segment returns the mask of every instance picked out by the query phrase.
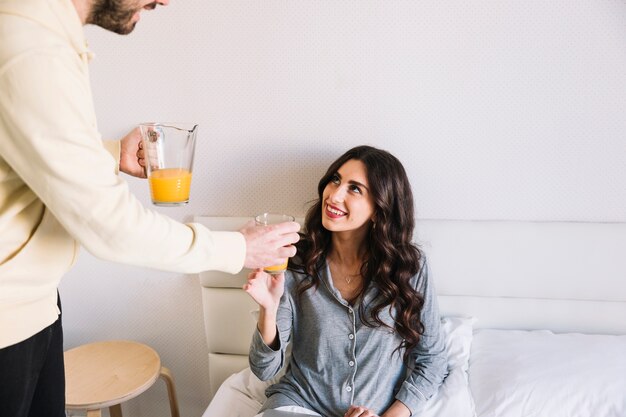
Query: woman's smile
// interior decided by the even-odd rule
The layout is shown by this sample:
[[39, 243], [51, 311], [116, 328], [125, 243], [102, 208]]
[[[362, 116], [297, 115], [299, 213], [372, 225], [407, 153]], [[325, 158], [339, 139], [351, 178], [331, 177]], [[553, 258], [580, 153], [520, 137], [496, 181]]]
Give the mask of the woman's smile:
[[327, 203], [326, 204], [326, 209], [325, 211], [326, 215], [332, 219], [336, 219], [347, 215], [347, 212], [344, 211], [339, 209], [338, 208]]

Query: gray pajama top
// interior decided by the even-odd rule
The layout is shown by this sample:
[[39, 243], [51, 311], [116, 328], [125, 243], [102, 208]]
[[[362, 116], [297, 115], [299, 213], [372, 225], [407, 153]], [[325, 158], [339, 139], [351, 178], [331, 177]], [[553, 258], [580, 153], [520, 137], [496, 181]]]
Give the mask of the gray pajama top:
[[[309, 289], [298, 299], [296, 292], [297, 285], [306, 276], [289, 270], [286, 274], [285, 289], [277, 314], [277, 328], [281, 346], [275, 351], [266, 345], [257, 328], [252, 339], [249, 360], [252, 372], [263, 381], [274, 377], [288, 361], [288, 367], [284, 376], [266, 390], [267, 400], [261, 410], [290, 405], [298, 405], [315, 411], [326, 417], [342, 417], [351, 405], [366, 406], [380, 415], [397, 399], [403, 402], [414, 415], [418, 415], [420, 407], [436, 392], [446, 374], [446, 357], [435, 290], [429, 279], [426, 263], [412, 280], [413, 285], [423, 296], [425, 301], [421, 315], [425, 331], [410, 358], [416, 367], [411, 373], [401, 360], [404, 350], [394, 351], [403, 339], [387, 327], [370, 328], [364, 325], [359, 318], [359, 305], [351, 306], [334, 286], [328, 264], [320, 275], [321, 282], [317, 289]], [[371, 284], [360, 300], [367, 310], [377, 295], [377, 289]], [[387, 309], [380, 312], [380, 318], [393, 328], [393, 313]], [[291, 357], [286, 356], [286, 348], [291, 342]]]

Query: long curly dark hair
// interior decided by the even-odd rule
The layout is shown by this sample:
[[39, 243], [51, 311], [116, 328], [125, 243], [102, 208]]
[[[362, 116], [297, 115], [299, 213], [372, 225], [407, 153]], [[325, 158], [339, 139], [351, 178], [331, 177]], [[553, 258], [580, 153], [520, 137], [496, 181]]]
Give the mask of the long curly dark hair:
[[297, 245], [298, 255], [291, 259], [289, 268], [306, 274], [310, 278], [300, 283], [296, 293], [300, 295], [312, 288], [317, 289], [320, 283], [319, 275], [331, 247], [331, 232], [322, 226], [323, 193], [325, 188], [343, 164], [350, 160], [360, 160], [366, 167], [369, 187], [374, 203], [374, 223], [370, 227], [366, 246], [367, 252], [360, 272], [364, 279], [361, 294], [372, 284], [378, 289], [378, 295], [370, 307], [370, 314], [366, 315], [363, 303], [359, 306], [363, 323], [370, 327], [390, 327], [379, 318], [381, 311], [390, 308], [395, 314], [395, 331], [404, 339], [396, 350], [405, 349], [403, 357], [406, 364], [410, 366], [409, 357], [424, 330], [420, 317], [424, 302], [423, 296], [415, 290], [409, 281], [419, 272], [422, 253], [412, 241], [414, 225], [414, 206], [411, 188], [406, 172], [400, 161], [388, 152], [369, 146], [359, 146], [349, 150], [332, 163], [318, 185], [318, 197], [307, 212], [305, 219], [305, 231]]

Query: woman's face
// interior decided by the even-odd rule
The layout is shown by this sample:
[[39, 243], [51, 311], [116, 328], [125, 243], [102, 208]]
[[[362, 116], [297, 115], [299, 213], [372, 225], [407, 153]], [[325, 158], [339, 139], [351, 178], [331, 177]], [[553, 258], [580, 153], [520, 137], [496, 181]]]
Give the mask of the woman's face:
[[366, 167], [361, 161], [352, 159], [343, 164], [333, 176], [324, 189], [322, 199], [322, 223], [325, 228], [332, 232], [354, 231], [368, 228], [375, 212], [375, 206], [368, 184]]

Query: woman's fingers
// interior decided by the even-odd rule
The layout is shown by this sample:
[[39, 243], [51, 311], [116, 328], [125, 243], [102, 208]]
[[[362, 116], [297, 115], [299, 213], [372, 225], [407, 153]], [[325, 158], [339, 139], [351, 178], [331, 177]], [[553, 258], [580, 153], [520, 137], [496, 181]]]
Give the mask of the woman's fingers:
[[249, 292], [257, 281], [259, 277], [259, 273], [263, 273], [261, 269], [258, 269], [254, 270], [248, 274], [248, 279], [247, 283], [243, 285], [243, 289], [247, 292]]
[[344, 415], [344, 417], [378, 417], [377, 414], [367, 408], [368, 407], [358, 406], [352, 405]]
[[262, 269], [258, 268], [259, 269], [255, 269], [248, 274], [248, 281], [255, 280], [253, 279], [257, 279], [264, 273]]

